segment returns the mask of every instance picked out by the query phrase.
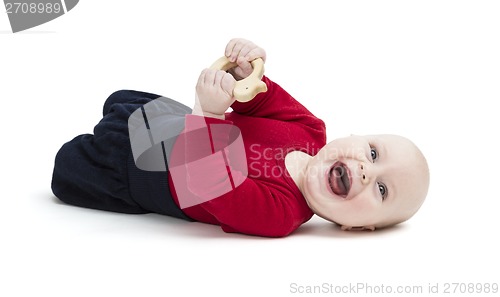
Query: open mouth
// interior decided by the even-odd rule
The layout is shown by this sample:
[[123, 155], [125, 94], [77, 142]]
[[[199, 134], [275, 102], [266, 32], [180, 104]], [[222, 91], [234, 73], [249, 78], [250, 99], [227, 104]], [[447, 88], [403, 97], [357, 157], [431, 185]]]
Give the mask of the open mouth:
[[351, 187], [351, 174], [349, 169], [344, 163], [340, 162], [334, 163], [329, 172], [328, 181], [329, 181], [329, 185], [331, 189], [335, 194], [344, 198], [347, 197]]

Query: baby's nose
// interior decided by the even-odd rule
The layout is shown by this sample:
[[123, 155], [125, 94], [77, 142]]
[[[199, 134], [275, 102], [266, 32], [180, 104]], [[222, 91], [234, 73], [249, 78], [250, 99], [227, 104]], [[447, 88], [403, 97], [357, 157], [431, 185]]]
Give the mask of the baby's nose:
[[358, 166], [358, 175], [360, 179], [362, 184], [365, 185], [369, 184], [370, 181], [369, 178], [367, 164], [364, 162], [360, 162]]

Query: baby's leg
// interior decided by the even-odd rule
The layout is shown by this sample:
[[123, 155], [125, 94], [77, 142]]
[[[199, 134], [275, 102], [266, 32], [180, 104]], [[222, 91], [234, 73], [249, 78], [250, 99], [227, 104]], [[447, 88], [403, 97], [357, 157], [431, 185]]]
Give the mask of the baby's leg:
[[139, 104], [132, 107], [132, 113], [138, 107], [162, 96], [145, 92], [132, 90], [120, 90], [111, 94], [107, 99], [104, 104], [103, 109], [103, 116], [109, 113], [112, 105], [115, 104]]
[[125, 213], [146, 213], [150, 212], [137, 204], [131, 197], [128, 182], [127, 162], [131, 151], [128, 133], [128, 118], [132, 112], [159, 96], [147, 93], [134, 91], [118, 91], [109, 96], [104, 106], [104, 115], [102, 119], [94, 128], [94, 134], [83, 134], [64, 144], [56, 156], [52, 182], [53, 193], [61, 200], [69, 204], [89, 208]]

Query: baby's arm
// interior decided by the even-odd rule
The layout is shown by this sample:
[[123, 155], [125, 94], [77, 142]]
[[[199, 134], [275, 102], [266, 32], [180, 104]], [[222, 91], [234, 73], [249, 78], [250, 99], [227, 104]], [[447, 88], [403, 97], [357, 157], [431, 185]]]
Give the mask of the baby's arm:
[[[322, 122], [318, 120], [315, 116], [280, 86], [269, 79], [265, 75], [262, 80], [266, 83], [268, 91], [257, 95], [253, 100], [244, 103], [238, 102], [234, 102], [231, 106], [234, 112], [255, 117], [269, 118], [284, 121], [301, 123], [309, 126], [322, 125]], [[253, 70], [250, 62], [258, 58], [266, 59], [266, 53], [264, 49], [245, 39], [232, 39], [226, 47], [225, 54], [229, 60], [239, 65], [230, 71], [237, 80], [244, 78], [251, 74]]]
[[205, 69], [200, 75], [196, 88], [196, 102], [192, 114], [221, 119], [225, 118], [224, 114], [230, 106], [237, 113], [255, 117], [259, 117], [270, 118], [282, 121], [291, 121], [301, 123], [309, 126], [317, 124], [321, 122], [306, 108], [296, 100], [280, 86], [264, 76], [262, 80], [267, 84], [268, 92], [258, 94], [254, 99], [246, 103], [236, 102], [232, 94], [236, 81], [248, 77], [253, 71], [252, 66], [250, 62], [258, 58], [266, 59], [266, 54], [265, 50], [250, 41], [243, 39], [232, 39], [227, 44], [225, 50], [225, 54], [231, 62], [236, 62], [238, 66], [226, 72], [221, 70]]

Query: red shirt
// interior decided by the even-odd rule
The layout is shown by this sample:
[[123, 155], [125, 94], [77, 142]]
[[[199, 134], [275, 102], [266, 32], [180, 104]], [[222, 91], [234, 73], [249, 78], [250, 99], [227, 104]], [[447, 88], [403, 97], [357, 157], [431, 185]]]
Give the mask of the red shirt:
[[[326, 129], [323, 121], [317, 118], [277, 84], [267, 78], [262, 77], [268, 88], [267, 92], [258, 94], [254, 99], [246, 103], [235, 102], [232, 106], [233, 111], [226, 114], [225, 120], [221, 120], [191, 115], [186, 116], [186, 128], [199, 126], [202, 120], [210, 127], [214, 124], [234, 125], [240, 129], [245, 153], [247, 174], [234, 173], [228, 177], [228, 168], [215, 163], [222, 161], [208, 160], [202, 164], [214, 169], [208, 174], [202, 173], [195, 167], [190, 167], [186, 183], [193, 183], [206, 192], [217, 193], [223, 183], [233, 185], [233, 189], [208, 201], [182, 209], [184, 213], [196, 221], [219, 225], [226, 232], [235, 232], [253, 235], [272, 237], [280, 237], [288, 235], [312, 217], [313, 213], [308, 206], [305, 199], [285, 168], [285, 156], [289, 151], [299, 150], [314, 156], [326, 143]], [[188, 159], [200, 153], [199, 140], [196, 145], [187, 144], [198, 136], [185, 136], [185, 142], [177, 149]], [[178, 194], [170, 173], [169, 181], [174, 201], [180, 206]], [[211, 147], [217, 146], [217, 136], [212, 135]]]

